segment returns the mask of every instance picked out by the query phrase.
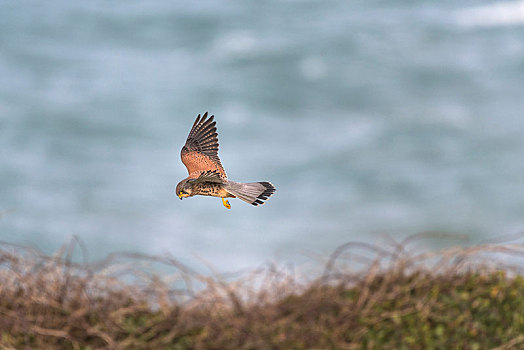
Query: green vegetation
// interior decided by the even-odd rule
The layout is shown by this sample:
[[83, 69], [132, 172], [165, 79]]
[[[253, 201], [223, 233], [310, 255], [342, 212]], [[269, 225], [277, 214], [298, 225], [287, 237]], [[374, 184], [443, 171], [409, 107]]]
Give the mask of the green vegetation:
[[[495, 263], [502, 254], [523, 259], [524, 245], [489, 245], [463, 249], [455, 248], [436, 253], [408, 254], [404, 247], [396, 246], [389, 251], [361, 244], [343, 245], [330, 258], [322, 275], [306, 283], [289, 271], [272, 266], [229, 281], [219, 278], [199, 275], [171, 258], [118, 254], [99, 264], [78, 264], [71, 261], [73, 245], [66, 247], [51, 258], [31, 249], [3, 244], [0, 248], [0, 347], [6, 349], [338, 349], [524, 349], [524, 279], [520, 265], [509, 266]], [[145, 261], [166, 264], [176, 270], [176, 281], [158, 278], [139, 263]], [[357, 270], [347, 268], [355, 265], [356, 258], [370, 260]], [[357, 247], [373, 252], [373, 256], [355, 253]]]

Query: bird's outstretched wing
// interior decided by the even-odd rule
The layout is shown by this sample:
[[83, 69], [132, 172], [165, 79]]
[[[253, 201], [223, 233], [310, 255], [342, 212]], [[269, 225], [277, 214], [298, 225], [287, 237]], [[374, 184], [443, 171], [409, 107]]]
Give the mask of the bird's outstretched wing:
[[182, 148], [181, 153], [181, 157], [182, 161], [188, 170], [189, 178], [196, 179], [206, 172], [215, 172], [224, 180], [228, 179], [218, 156], [218, 150], [219, 146], [218, 139], [218, 135], [216, 131], [216, 122], [213, 121], [214, 116], [209, 117], [207, 112], [202, 116], [199, 114], [196, 119], [190, 132], [185, 144]]

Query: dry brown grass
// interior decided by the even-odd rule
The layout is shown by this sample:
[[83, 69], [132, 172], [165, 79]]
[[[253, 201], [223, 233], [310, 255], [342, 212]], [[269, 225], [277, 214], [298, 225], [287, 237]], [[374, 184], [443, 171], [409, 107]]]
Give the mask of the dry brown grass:
[[[426, 236], [414, 236], [398, 244], [393, 242], [386, 248], [360, 243], [349, 243], [338, 248], [330, 257], [321, 276], [305, 279], [284, 268], [270, 266], [233, 279], [198, 274], [171, 257], [161, 257], [124, 253], [113, 254], [103, 261], [91, 264], [73, 261], [73, 252], [83, 247], [76, 239], [51, 257], [36, 250], [6, 243], [0, 244], [0, 346], [5, 349], [272, 349], [442, 348], [480, 349], [497, 347], [508, 349], [524, 346], [524, 302], [524, 281], [523, 274], [524, 244], [488, 244], [465, 248], [452, 248], [437, 252], [420, 252], [420, 247], [410, 250], [414, 243]], [[161, 264], [176, 272], [160, 277], [151, 271], [146, 264]]]

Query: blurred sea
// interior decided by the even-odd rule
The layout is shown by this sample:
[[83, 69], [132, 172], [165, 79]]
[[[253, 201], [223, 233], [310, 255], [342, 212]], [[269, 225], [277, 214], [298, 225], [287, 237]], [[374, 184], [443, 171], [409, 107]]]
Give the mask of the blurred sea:
[[[257, 265], [270, 261], [299, 261], [307, 256], [323, 257], [342, 243], [354, 240], [377, 243], [387, 234], [396, 239], [427, 230], [467, 233], [473, 242], [524, 230], [524, 1], [263, 1], [52, 1], [0, 1], [0, 240], [34, 246], [51, 253], [75, 235], [84, 241], [93, 260], [113, 251], [128, 250], [157, 254], [169, 253], [190, 265], [204, 261], [224, 272]], [[238, 181], [269, 180], [277, 186], [277, 193], [264, 207], [254, 207], [232, 199], [232, 210], [226, 210], [218, 198], [200, 197], [180, 201], [173, 193], [177, 182], [188, 175], [178, 155], [196, 115], [207, 111], [216, 116], [220, 142], [220, 156], [230, 179]]]

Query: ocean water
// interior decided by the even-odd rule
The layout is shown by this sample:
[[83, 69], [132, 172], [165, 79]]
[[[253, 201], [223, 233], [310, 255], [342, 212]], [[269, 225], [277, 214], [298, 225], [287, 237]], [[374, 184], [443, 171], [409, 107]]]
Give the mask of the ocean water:
[[[79, 2], [59, 1], [0, 1], [0, 240], [33, 246], [51, 253], [75, 235], [85, 243], [91, 259], [99, 259], [109, 252], [126, 250], [154, 254], [171, 254], [191, 266], [208, 264], [223, 272], [249, 268], [272, 261], [297, 262], [324, 257], [344, 242], [359, 241], [381, 244], [386, 236], [398, 240], [421, 231], [439, 231], [466, 234], [474, 242], [519, 232], [524, 228], [524, 1], [275, 1], [99, 1]], [[217, 117], [221, 158], [230, 179], [237, 181], [272, 181], [278, 190], [265, 206], [255, 207], [231, 199], [232, 210], [226, 210], [218, 198], [196, 197], [181, 201], [173, 194], [177, 182], [188, 175], [178, 155], [196, 115], [208, 111]]]

